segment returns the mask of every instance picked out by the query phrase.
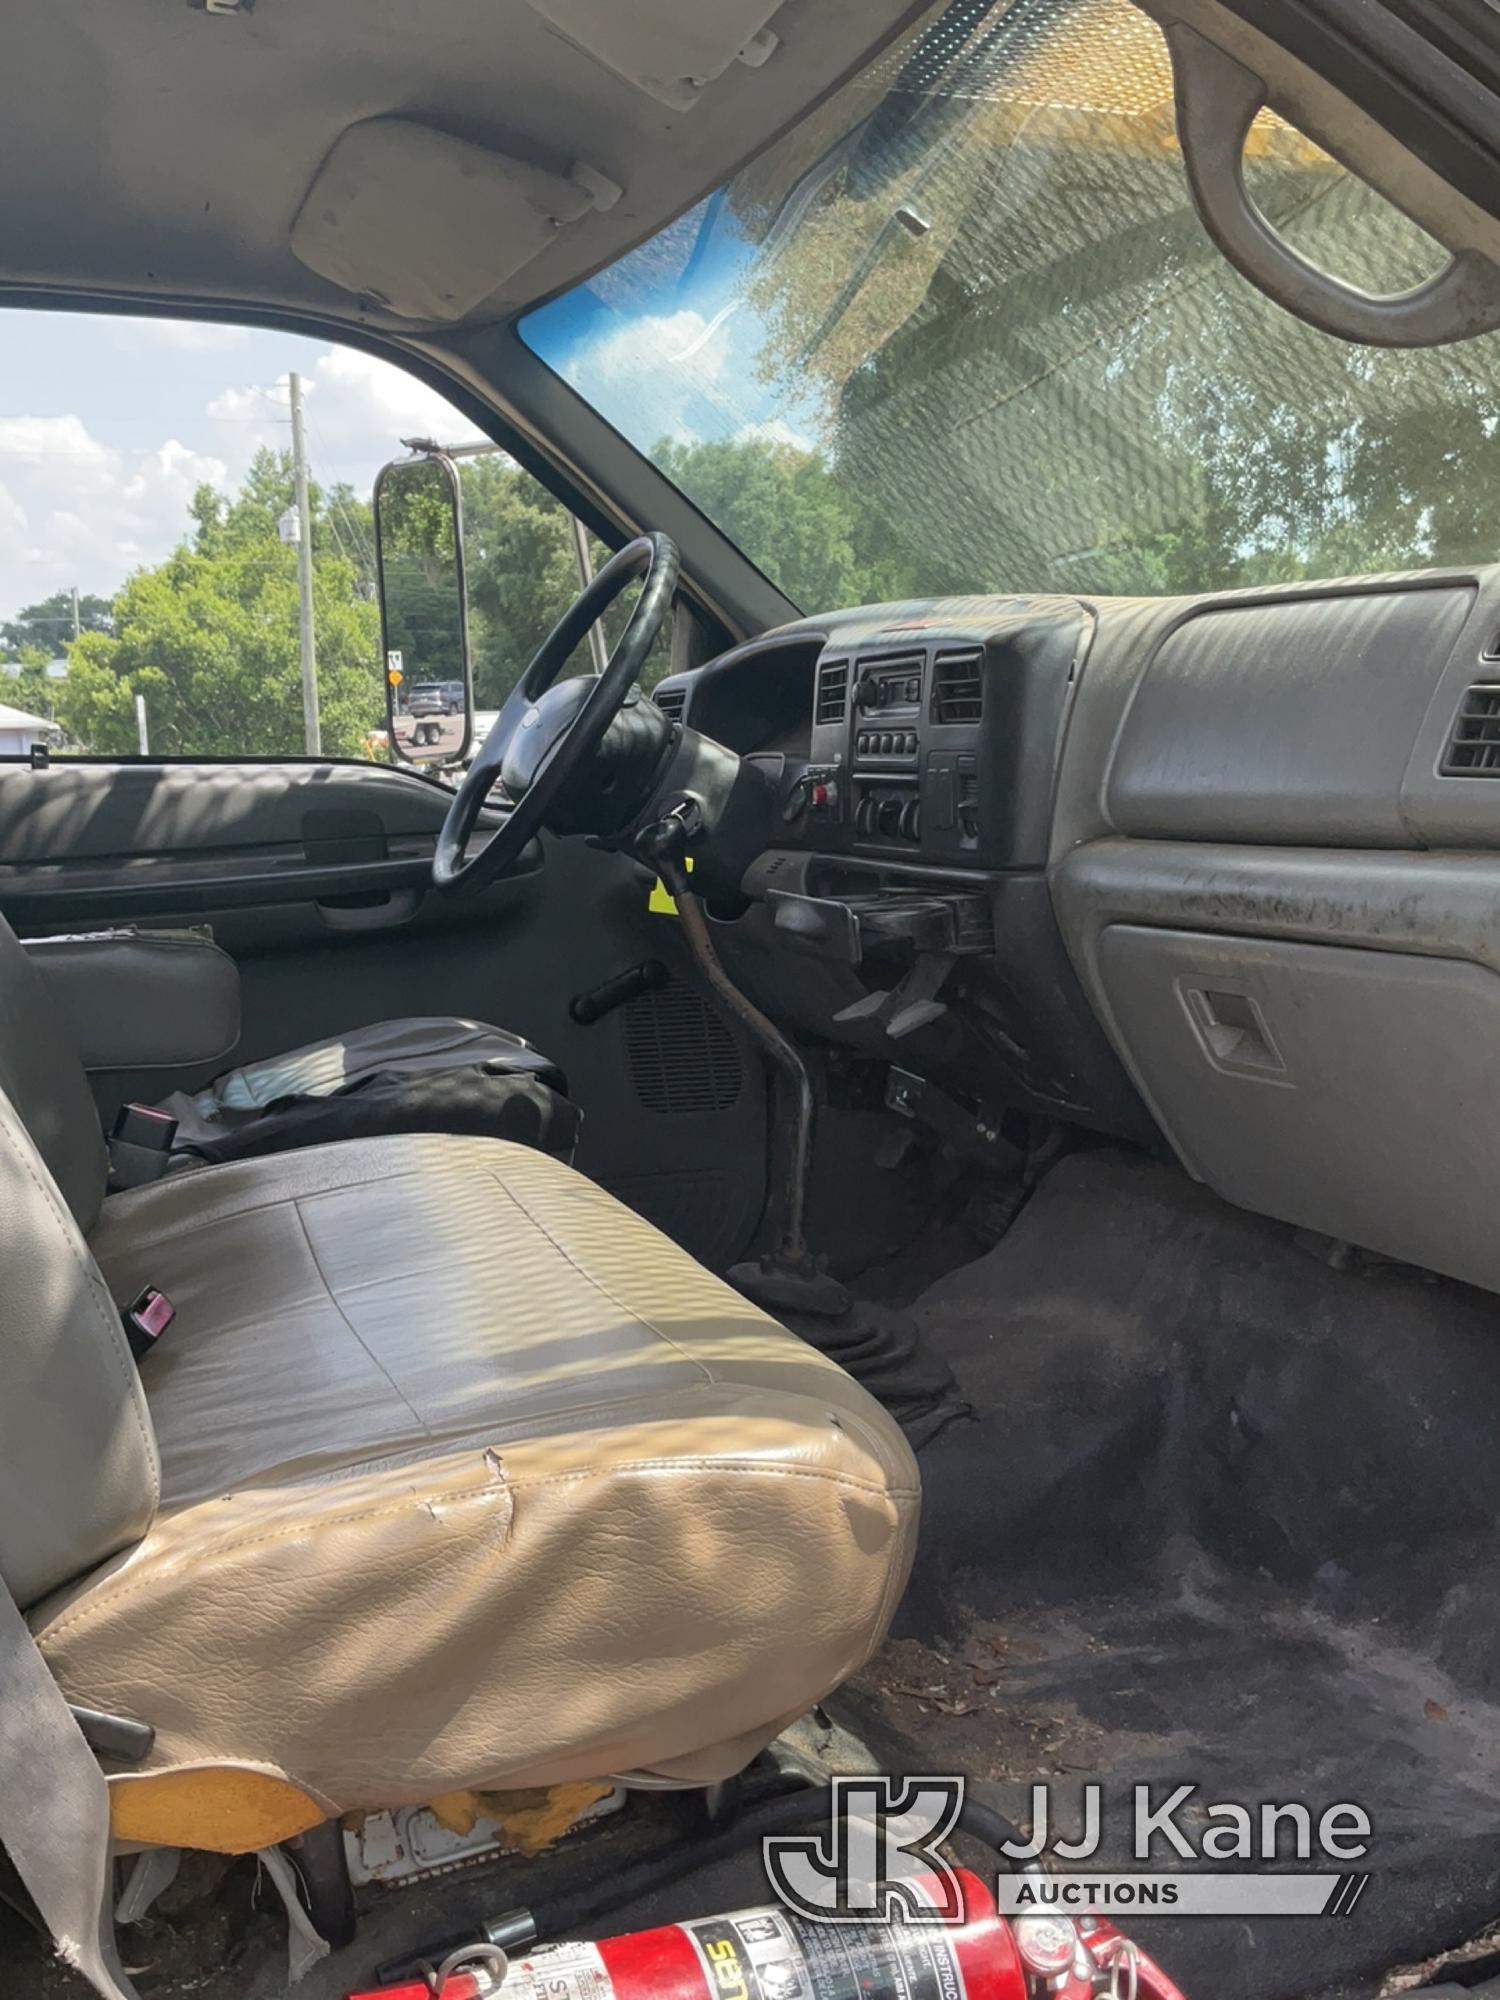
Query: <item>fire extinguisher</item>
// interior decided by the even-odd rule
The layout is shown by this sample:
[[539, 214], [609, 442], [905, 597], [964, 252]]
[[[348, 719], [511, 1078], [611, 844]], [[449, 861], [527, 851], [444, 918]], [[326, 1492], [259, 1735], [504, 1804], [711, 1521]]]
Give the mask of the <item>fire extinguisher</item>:
[[1102, 1919], [1038, 1912], [1006, 1920], [983, 1881], [968, 1869], [956, 1869], [963, 1899], [961, 1923], [812, 1922], [777, 1904], [587, 1943], [561, 1943], [510, 1961], [494, 1947], [481, 1945], [456, 1950], [426, 1978], [351, 1995], [348, 2000], [489, 2000], [504, 1984], [505, 2000], [1044, 2000], [1185, 2000], [1177, 1987], [1111, 1924]]

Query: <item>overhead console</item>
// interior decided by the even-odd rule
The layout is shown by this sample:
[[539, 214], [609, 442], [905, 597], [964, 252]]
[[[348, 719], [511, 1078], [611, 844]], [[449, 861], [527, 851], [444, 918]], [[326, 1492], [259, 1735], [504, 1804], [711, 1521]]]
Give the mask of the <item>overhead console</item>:
[[864, 853], [991, 869], [1041, 866], [1045, 858], [1052, 783], [1069, 684], [1088, 637], [1089, 616], [1077, 602], [1019, 602], [997, 621], [969, 629], [932, 623], [896, 624], [855, 645], [839, 634], [826, 643], [815, 670], [810, 733], [810, 772], [789, 825], [793, 841], [831, 853]]

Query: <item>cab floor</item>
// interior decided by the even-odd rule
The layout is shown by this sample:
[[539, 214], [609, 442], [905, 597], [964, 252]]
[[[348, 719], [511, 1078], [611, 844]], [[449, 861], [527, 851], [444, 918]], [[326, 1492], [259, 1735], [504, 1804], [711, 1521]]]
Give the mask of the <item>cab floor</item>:
[[970, 1774], [1019, 1820], [1030, 1820], [1031, 1783], [1043, 1779], [1074, 1823], [1084, 1782], [1105, 1786], [1103, 1861], [1129, 1865], [1131, 1787], [1197, 1785], [1182, 1825], [1200, 1837], [1208, 1803], [1357, 1802], [1371, 1817], [1370, 1887], [1349, 1921], [1138, 1919], [1129, 1926], [1192, 1995], [1221, 2000], [1291, 2000], [1372, 1993], [1389, 1968], [1458, 1946], [1500, 1917], [1500, 1454], [1500, 1299], [1391, 1265], [1331, 1269], [1282, 1226], [1231, 1208], [1164, 1163], [1105, 1149], [1067, 1157], [1045, 1180], [996, 1249], [932, 1283], [914, 1306], [926, 1340], [951, 1366], [976, 1416], [948, 1426], [923, 1452], [924, 1542], [893, 1642], [851, 1695], [855, 1721], [894, 1767]]
[[[1369, 1888], [1350, 1920], [1137, 1920], [1128, 1926], [1198, 2000], [1373, 2000], [1391, 1969], [1463, 1944], [1500, 1916], [1500, 1476], [1500, 1300], [1396, 1267], [1329, 1269], [1279, 1225], [1235, 1211], [1159, 1161], [1104, 1148], [1067, 1157], [1043, 1181], [998, 1247], [928, 1283], [912, 1310], [977, 1414], [949, 1424], [922, 1451], [925, 1526], [914, 1577], [891, 1643], [831, 1707], [883, 1769], [963, 1774], [1020, 1821], [1029, 1820], [1032, 1782], [1049, 1782], [1063, 1828], [1074, 1831], [1081, 1786], [1098, 1779], [1107, 1800], [1102, 1862], [1127, 1862], [1130, 1788], [1196, 1784], [1196, 1804], [1355, 1801], [1373, 1820]], [[621, 1817], [535, 1861], [472, 1872], [374, 1902], [354, 1948], [320, 1964], [296, 1990], [300, 2000], [337, 2000], [384, 1958], [514, 1904], [595, 1878], [662, 1836], [671, 1802], [642, 1796]], [[252, 1907], [253, 1865], [194, 1859], [151, 1922], [123, 1939], [147, 2000], [277, 2000], [286, 1989], [284, 1931], [275, 1914]], [[604, 1922], [604, 1933], [761, 1901], [765, 1887], [754, 1851], [680, 1881]], [[85, 1990], [0, 1915], [0, 1993], [69, 2000]], [[925, 1283], [936, 1261], [920, 1241], [908, 1253]]]

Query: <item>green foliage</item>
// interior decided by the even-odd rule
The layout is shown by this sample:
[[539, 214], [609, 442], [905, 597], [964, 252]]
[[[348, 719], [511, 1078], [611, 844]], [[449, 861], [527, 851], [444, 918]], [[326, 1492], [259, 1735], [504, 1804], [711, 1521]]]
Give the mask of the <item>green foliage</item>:
[[[193, 537], [161, 565], [132, 575], [112, 603], [113, 632], [87, 631], [69, 650], [68, 680], [56, 684], [56, 716], [77, 743], [100, 754], [132, 753], [137, 743], [134, 697], [145, 696], [151, 749], [158, 754], [216, 757], [299, 754], [303, 751], [296, 549], [280, 542], [277, 523], [291, 501], [291, 471], [285, 456], [261, 451], [238, 494], [227, 501], [205, 486], [192, 499]], [[320, 495], [314, 530], [314, 606], [323, 748], [335, 755], [368, 755], [367, 733], [383, 724], [377, 610], [362, 593], [355, 564], [334, 553]]]
[[379, 504], [380, 542], [385, 594], [385, 627], [387, 648], [401, 653], [407, 686], [423, 681], [455, 681], [462, 678], [461, 614], [456, 561], [455, 508], [445, 467], [434, 459], [403, 462], [383, 474]]
[[[49, 598], [23, 608], [12, 621], [0, 622], [0, 662], [26, 661], [28, 654], [38, 655], [40, 661], [61, 657], [72, 636], [73, 605], [70, 592], [60, 591]], [[109, 601], [89, 593], [79, 599], [79, 622], [82, 631], [108, 631], [110, 622]]]
[[821, 454], [763, 439], [685, 444], [664, 439], [651, 454], [666, 474], [801, 607], [820, 609], [896, 600], [916, 595], [958, 592], [970, 587], [960, 572], [935, 573], [931, 561], [918, 565], [897, 527], [865, 501], [861, 486], [842, 478]]
[[499, 454], [466, 461], [463, 467], [464, 536], [478, 709], [498, 708], [578, 592], [580, 581], [567, 510], [524, 470]]
[[[466, 460], [462, 467], [465, 552], [478, 709], [498, 708], [581, 588], [569, 514], [529, 473], [501, 455]], [[634, 592], [627, 591], [604, 620], [607, 640], [614, 644], [629, 618]], [[668, 670], [670, 638], [666, 628], [641, 680], [650, 687]], [[596, 568], [607, 560], [609, 552], [591, 538], [591, 554]], [[589, 671], [587, 655], [581, 650], [572, 672]]]

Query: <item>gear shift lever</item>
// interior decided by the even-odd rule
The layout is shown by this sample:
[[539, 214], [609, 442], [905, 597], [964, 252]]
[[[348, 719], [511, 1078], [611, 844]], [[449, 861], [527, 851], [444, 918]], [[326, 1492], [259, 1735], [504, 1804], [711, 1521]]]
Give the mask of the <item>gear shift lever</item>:
[[775, 1312], [795, 1311], [836, 1318], [849, 1311], [851, 1300], [846, 1288], [818, 1266], [805, 1241], [805, 1215], [813, 1136], [814, 1098], [809, 1072], [795, 1047], [731, 980], [714, 948], [701, 899], [693, 891], [685, 860], [695, 809], [684, 803], [641, 832], [634, 843], [638, 853], [655, 868], [677, 905], [688, 946], [710, 987], [757, 1042], [771, 1064], [777, 1082], [775, 1123], [781, 1158], [773, 1179], [768, 1211], [774, 1246], [758, 1260], [730, 1268], [727, 1281], [758, 1305]]

